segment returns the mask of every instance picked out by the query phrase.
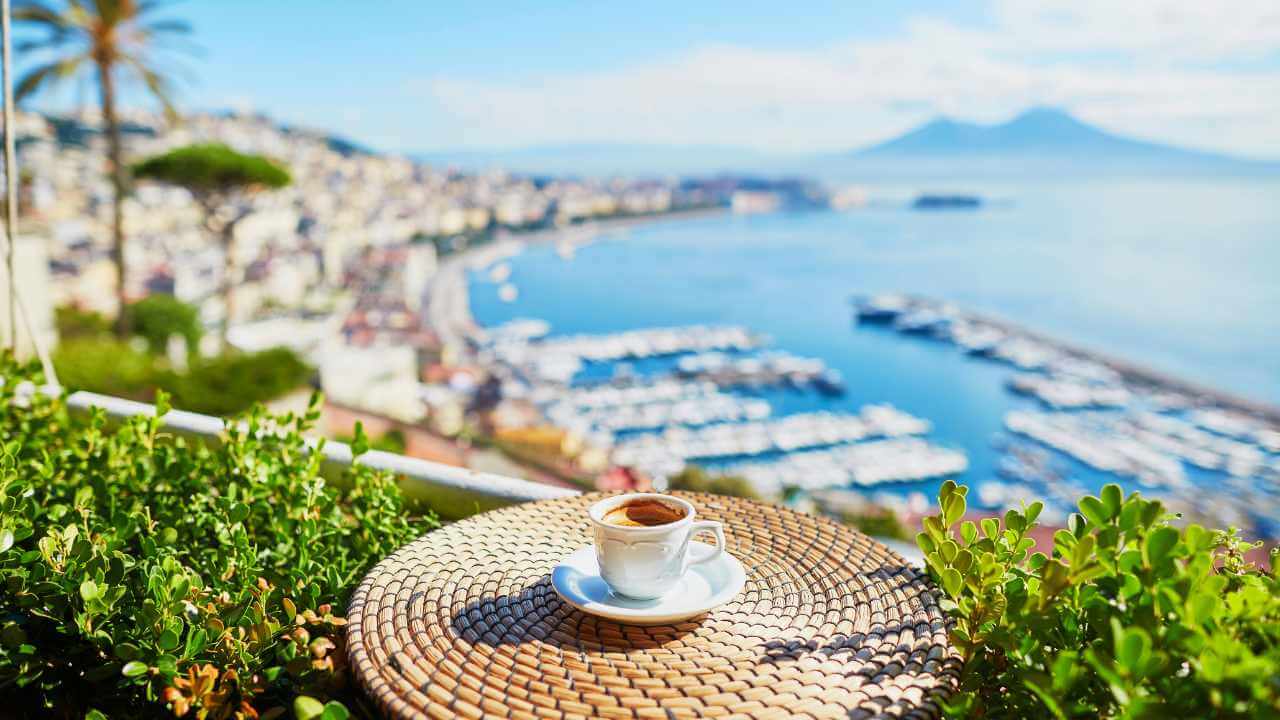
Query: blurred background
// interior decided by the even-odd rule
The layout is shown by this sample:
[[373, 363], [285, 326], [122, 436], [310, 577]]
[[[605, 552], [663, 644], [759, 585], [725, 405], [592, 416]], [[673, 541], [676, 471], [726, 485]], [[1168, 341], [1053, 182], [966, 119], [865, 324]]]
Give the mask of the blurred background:
[[14, 3], [14, 63], [17, 218], [12, 269], [31, 324], [20, 322], [5, 290], [0, 328], [28, 356], [44, 350], [62, 385], [147, 402], [162, 388], [180, 409], [230, 417], [257, 403], [301, 409], [314, 388], [325, 392], [321, 430], [341, 440], [361, 422], [379, 449], [559, 485], [608, 489], [684, 487], [753, 496], [829, 513], [883, 538], [906, 538], [946, 477], [967, 482], [979, 516], [1044, 498], [1046, 526], [1061, 525], [1078, 497], [1110, 482], [1163, 498], [1184, 516], [1272, 542], [1280, 534], [1280, 152], [1280, 10], [1274, 2], [1119, 2], [681, 3], [521, 3], [77, 2]]

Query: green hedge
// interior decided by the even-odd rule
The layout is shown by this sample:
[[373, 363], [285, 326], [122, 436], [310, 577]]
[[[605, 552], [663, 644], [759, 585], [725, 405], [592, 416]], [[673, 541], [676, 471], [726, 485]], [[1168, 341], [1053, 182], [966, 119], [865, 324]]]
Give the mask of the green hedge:
[[954, 717], [1035, 718], [1280, 718], [1280, 557], [1272, 550], [1270, 572], [1249, 565], [1244, 555], [1258, 545], [1241, 541], [1235, 531], [1211, 531], [1195, 525], [1177, 528], [1161, 503], [1132, 494], [1125, 498], [1119, 485], [1106, 485], [1098, 496], [1083, 497], [1067, 528], [1054, 533], [1052, 553], [1031, 552], [1035, 544], [1029, 535], [1043, 506], [1038, 502], [998, 519], [964, 520], [967, 489], [948, 480], [940, 490], [940, 514], [926, 517], [917, 540], [932, 576], [945, 591], [944, 605], [953, 620], [951, 636], [965, 659], [960, 691], [947, 713]]
[[[319, 476], [319, 455], [306, 452], [300, 434], [318, 416], [314, 406], [304, 417], [270, 418], [254, 410], [243, 430], [228, 430], [225, 443], [215, 449], [162, 434], [158, 418], [138, 418], [112, 428], [100, 411], [87, 417], [70, 414], [60, 398], [14, 396], [20, 379], [33, 376], [6, 359], [0, 362], [0, 569], [0, 697], [6, 717], [156, 717], [278, 717], [292, 708], [298, 716], [346, 717], [344, 704], [359, 703], [344, 667], [344, 609], [354, 585], [373, 563], [435, 523], [433, 519], [410, 520], [392, 478], [356, 464], [335, 488]], [[157, 412], [166, 412], [162, 395]]]
[[161, 354], [166, 353], [169, 337], [176, 335], [183, 338], [189, 351], [195, 352], [203, 332], [200, 322], [198, 308], [166, 294], [153, 294], [129, 305], [126, 309], [129, 327], [139, 336], [145, 339], [152, 353]]
[[224, 416], [245, 412], [256, 403], [269, 401], [304, 386], [314, 371], [294, 353], [286, 348], [275, 348], [256, 353], [229, 352], [209, 359], [193, 357], [186, 372], [174, 372], [163, 357], [110, 337], [83, 337], [65, 341], [54, 351], [53, 360], [62, 385], [72, 390], [84, 390], [150, 402], [159, 390], [168, 393], [174, 406], [189, 411]]
[[690, 465], [668, 479], [668, 489], [709, 493], [751, 499], [759, 499], [759, 495], [749, 481], [745, 477], [728, 475], [712, 475], [699, 466]]

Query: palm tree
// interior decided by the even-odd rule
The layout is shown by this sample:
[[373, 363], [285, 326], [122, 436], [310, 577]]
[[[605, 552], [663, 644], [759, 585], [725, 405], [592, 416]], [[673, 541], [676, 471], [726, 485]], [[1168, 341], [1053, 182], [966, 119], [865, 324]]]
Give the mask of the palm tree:
[[41, 61], [19, 80], [16, 90], [17, 101], [82, 73], [88, 74], [97, 82], [103, 119], [105, 124], [110, 177], [113, 188], [112, 259], [116, 267], [118, 304], [117, 331], [122, 336], [128, 333], [125, 288], [123, 201], [127, 188], [127, 169], [122, 157], [121, 130], [117, 115], [117, 94], [122, 80], [139, 80], [171, 118], [176, 117], [170, 98], [170, 81], [154, 64], [152, 51], [164, 48], [166, 40], [190, 33], [190, 27], [183, 21], [155, 18], [156, 12], [165, 4], [159, 0], [70, 0], [57, 4], [33, 0], [20, 3], [13, 11], [13, 19], [44, 32], [44, 37], [18, 45], [20, 54], [39, 56]]

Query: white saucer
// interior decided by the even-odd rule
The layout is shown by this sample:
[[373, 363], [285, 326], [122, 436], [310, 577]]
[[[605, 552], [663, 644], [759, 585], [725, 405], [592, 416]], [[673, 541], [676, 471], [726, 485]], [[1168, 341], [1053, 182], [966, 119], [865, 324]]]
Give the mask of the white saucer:
[[[721, 554], [716, 560], [691, 566], [677, 585], [663, 597], [650, 600], [637, 600], [614, 593], [600, 575], [595, 548], [593, 544], [577, 551], [562, 560], [552, 572], [552, 583], [555, 590], [566, 602], [584, 612], [627, 624], [654, 625], [673, 623], [703, 614], [733, 599], [745, 586], [745, 572], [740, 562], [727, 552]], [[693, 541], [690, 551], [695, 557], [713, 551], [715, 546]]]

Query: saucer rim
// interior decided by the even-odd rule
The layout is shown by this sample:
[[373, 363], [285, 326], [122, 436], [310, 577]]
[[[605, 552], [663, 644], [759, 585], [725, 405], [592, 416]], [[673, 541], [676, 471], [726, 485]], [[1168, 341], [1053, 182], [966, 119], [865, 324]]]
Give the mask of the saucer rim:
[[[553, 589], [560, 598], [575, 608], [585, 613], [620, 622], [645, 625], [657, 625], [680, 621], [706, 614], [736, 598], [744, 590], [746, 578], [745, 566], [727, 550], [715, 562], [728, 565], [730, 579], [724, 586], [708, 597], [707, 602], [676, 612], [667, 611], [659, 612], [642, 608], [630, 608], [593, 601], [583, 603], [576, 600], [573, 595], [562, 589], [557, 581], [557, 570], [568, 565], [571, 558], [587, 551], [595, 552], [595, 543], [590, 543], [562, 557], [550, 572]], [[692, 544], [714, 549], [714, 545], [691, 540]]]

